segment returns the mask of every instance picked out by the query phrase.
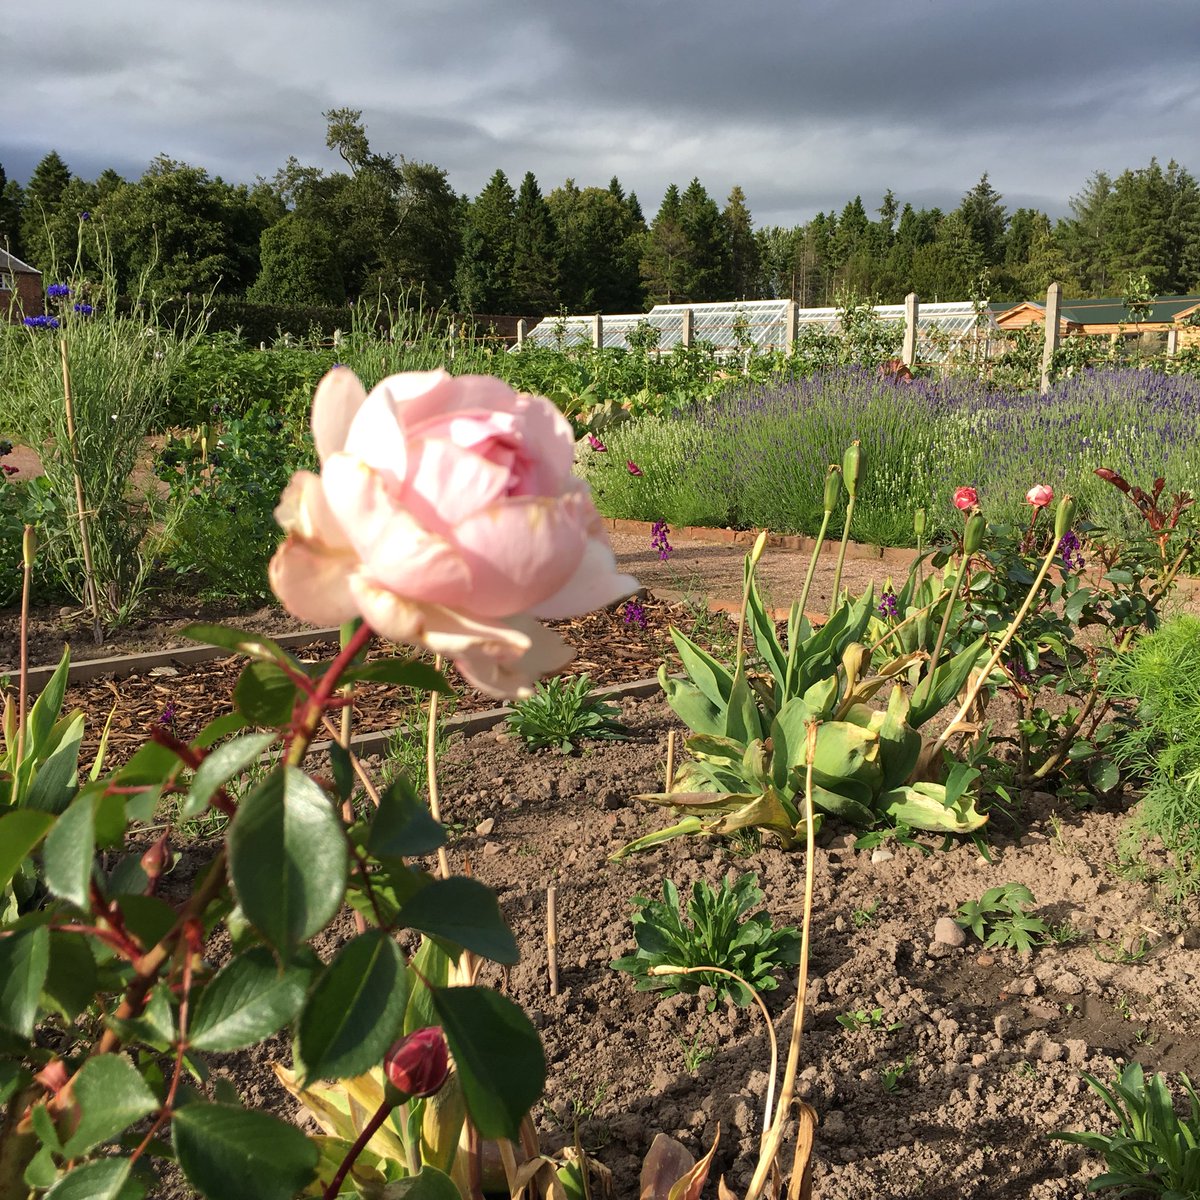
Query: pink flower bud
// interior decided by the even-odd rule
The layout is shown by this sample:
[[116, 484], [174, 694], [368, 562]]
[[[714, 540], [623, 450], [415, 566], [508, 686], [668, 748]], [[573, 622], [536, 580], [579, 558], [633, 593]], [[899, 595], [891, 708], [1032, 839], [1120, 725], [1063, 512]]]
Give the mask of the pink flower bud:
[[639, 466], [632, 460], [627, 460], [627, 469], [631, 476], [640, 477], [644, 474]]
[[587, 435], [587, 440], [592, 450], [599, 453], [607, 451], [607, 448], [601, 439], [595, 435], [589, 432]]
[[406, 1097], [423, 1097], [432, 1095], [441, 1089], [448, 1075], [448, 1049], [445, 1037], [440, 1027], [427, 1027], [415, 1031], [392, 1046], [384, 1059], [384, 1070], [389, 1083]]
[[1026, 493], [1026, 501], [1035, 508], [1043, 508], [1048, 506], [1054, 501], [1054, 490], [1048, 485], [1035, 485]]
[[972, 487], [964, 486], [956, 489], [953, 496], [953, 503], [960, 510], [967, 511], [977, 506], [978, 500], [976, 490]]

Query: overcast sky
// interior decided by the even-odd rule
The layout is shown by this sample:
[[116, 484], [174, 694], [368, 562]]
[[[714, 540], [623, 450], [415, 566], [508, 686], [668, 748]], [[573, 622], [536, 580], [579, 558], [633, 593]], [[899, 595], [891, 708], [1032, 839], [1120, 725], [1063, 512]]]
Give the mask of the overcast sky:
[[757, 224], [794, 224], [860, 194], [871, 211], [889, 186], [902, 202], [953, 207], [986, 170], [1010, 210], [1030, 204], [1060, 215], [1091, 174], [1175, 159], [1200, 175], [1200, 0], [611, 0], [198, 0], [60, 0], [40, 10], [5, 0], [0, 22], [6, 81], [0, 119], [0, 164], [22, 183], [45, 152], [56, 148], [76, 175], [92, 178], [108, 165], [134, 179], [159, 152], [238, 182], [272, 175], [289, 157], [331, 169], [341, 164], [325, 147], [323, 111], [340, 105], [361, 109], [373, 149], [441, 165], [456, 191], [475, 195], [498, 166], [515, 182], [532, 169], [545, 192], [572, 176], [580, 186], [605, 185], [615, 173], [652, 216], [668, 183], [699, 178], [720, 203], [740, 183]]

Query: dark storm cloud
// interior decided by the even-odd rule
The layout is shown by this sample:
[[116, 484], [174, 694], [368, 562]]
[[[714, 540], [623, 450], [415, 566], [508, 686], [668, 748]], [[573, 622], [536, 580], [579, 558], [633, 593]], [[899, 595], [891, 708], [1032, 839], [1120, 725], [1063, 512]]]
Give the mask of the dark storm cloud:
[[238, 181], [271, 174], [291, 156], [332, 169], [340, 164], [324, 145], [323, 109], [346, 105], [362, 109], [374, 148], [439, 164], [459, 191], [475, 194], [498, 167], [515, 180], [532, 169], [546, 191], [565, 180], [602, 185], [615, 173], [652, 214], [667, 184], [697, 177], [721, 200], [740, 183], [759, 224], [792, 223], [860, 195], [870, 211], [890, 186], [902, 202], [952, 207], [985, 170], [1011, 210], [1029, 204], [1060, 213], [1093, 171], [1143, 166], [1153, 154], [1200, 171], [1200, 17], [1195, 0], [1011, 0], [1002, 6], [959, 0], [754, 0], [750, 3], [583, 0], [347, 0], [335, 9], [322, 0], [212, 0], [190, 8], [123, 0], [115, 14], [89, 0], [61, 0], [53, 22], [31, 22], [6, 34], [6, 58], [16, 76], [0, 136], [0, 163], [22, 179], [51, 146], [87, 178], [109, 165], [136, 177], [160, 151]]

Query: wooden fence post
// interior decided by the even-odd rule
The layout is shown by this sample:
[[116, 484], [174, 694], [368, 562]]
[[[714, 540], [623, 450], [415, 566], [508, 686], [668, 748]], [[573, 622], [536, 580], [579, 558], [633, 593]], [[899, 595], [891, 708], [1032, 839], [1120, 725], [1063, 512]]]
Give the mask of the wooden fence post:
[[1054, 282], [1048, 287], [1045, 311], [1045, 337], [1041, 370], [1040, 391], [1043, 395], [1049, 392], [1054, 353], [1059, 348], [1061, 312], [1062, 288], [1060, 283]]
[[686, 348], [691, 346], [693, 338], [693, 311], [690, 307], [682, 311], [682, 321], [681, 344]]
[[918, 297], [915, 292], [911, 292], [905, 296], [905, 326], [902, 353], [901, 357], [904, 365], [911, 369], [915, 366], [917, 354], [917, 339], [919, 304]]
[[784, 351], [790, 355], [793, 351], [797, 334], [798, 322], [798, 303], [794, 300], [787, 300], [785, 308], [784, 341]]
[[601, 314], [597, 313], [593, 318], [592, 338], [594, 349], [599, 350], [603, 348], [603, 319]]
[[520, 318], [517, 322], [516, 327], [516, 345], [518, 349], [522, 349], [524, 345], [526, 334], [526, 322], [524, 318]]

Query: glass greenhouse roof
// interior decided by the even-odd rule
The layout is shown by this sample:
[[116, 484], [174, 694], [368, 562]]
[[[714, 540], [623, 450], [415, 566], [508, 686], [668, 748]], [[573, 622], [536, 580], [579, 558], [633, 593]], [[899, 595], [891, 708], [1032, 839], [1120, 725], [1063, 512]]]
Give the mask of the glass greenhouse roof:
[[[719, 352], [735, 352], [752, 346], [760, 350], [785, 349], [788, 301], [783, 300], [657, 305], [645, 314], [603, 315], [602, 320], [602, 343], [605, 348], [629, 349], [628, 334], [644, 322], [659, 330], [658, 351], [668, 351], [683, 343], [685, 312], [692, 311], [692, 344], [705, 343]], [[981, 318], [971, 302], [919, 304], [918, 312], [918, 358], [925, 362], [941, 362], [959, 342], [977, 329], [985, 336], [997, 328], [993, 314], [985, 310]], [[526, 344], [561, 348], [593, 344], [593, 316], [561, 316], [544, 318], [526, 334]], [[841, 329], [839, 308], [813, 308], [796, 310], [797, 334], [810, 330], [834, 335]], [[875, 315], [884, 322], [904, 322], [905, 307], [901, 304], [875, 306]]]

